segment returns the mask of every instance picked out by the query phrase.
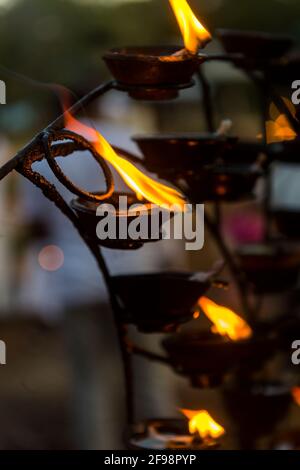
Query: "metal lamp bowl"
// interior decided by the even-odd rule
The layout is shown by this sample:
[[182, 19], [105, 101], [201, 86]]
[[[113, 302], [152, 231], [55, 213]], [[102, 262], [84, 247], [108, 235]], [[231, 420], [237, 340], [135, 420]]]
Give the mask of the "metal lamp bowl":
[[181, 187], [188, 199], [195, 203], [215, 201], [225, 201], [232, 202], [252, 198], [255, 186], [258, 179], [262, 174], [261, 169], [255, 166], [249, 165], [236, 165], [218, 165], [211, 167], [207, 167], [198, 172], [187, 174], [185, 178], [186, 188]]
[[293, 82], [295, 80], [295, 76], [298, 76], [300, 65], [300, 55], [299, 51], [294, 53], [290, 54], [282, 59], [273, 64], [270, 68], [270, 72], [272, 77], [272, 81], [285, 85], [289, 82]]
[[237, 139], [233, 137], [218, 136], [214, 134], [205, 134], [187, 133], [185, 134], [153, 135], [151, 136], [134, 136], [133, 139], [137, 144], [142, 152], [144, 157], [144, 163], [147, 168], [153, 171], [160, 170], [169, 169], [170, 167], [179, 172], [183, 170], [194, 170], [202, 168], [203, 164], [211, 164], [218, 158], [222, 156], [225, 150], [233, 147]]
[[219, 136], [215, 134], [191, 134], [181, 134], [138, 136], [133, 137], [143, 154], [143, 163], [146, 168], [157, 173], [161, 177], [180, 187], [186, 196], [193, 202], [216, 201], [216, 200], [233, 201], [252, 197], [254, 187], [258, 179], [262, 174], [262, 169], [257, 163], [264, 146], [259, 143], [238, 142], [236, 137]]
[[271, 34], [263, 32], [223, 29], [219, 29], [216, 33], [221, 41], [226, 52], [243, 54], [247, 60], [249, 58], [261, 60], [266, 60], [277, 59], [281, 57], [289, 51], [293, 44], [293, 40], [289, 37], [283, 35]]
[[178, 60], [168, 60], [166, 59], [180, 50], [180, 46], [159, 46], [155, 47], [131, 47], [115, 48], [104, 54], [103, 58], [111, 73], [121, 88], [127, 89], [132, 97], [138, 99], [168, 99], [175, 98], [178, 94], [178, 89], [191, 86], [192, 77], [199, 66], [204, 60], [204, 56], [187, 54], [178, 58]]
[[164, 47], [131, 47], [115, 48], [104, 54], [103, 58], [112, 74], [119, 83], [129, 85], [135, 85], [139, 86], [146, 85], [164, 85], [168, 84], [172, 85], [185, 84], [190, 82], [192, 76], [196, 71], [198, 67], [205, 59], [201, 56], [187, 54], [177, 60], [169, 61], [164, 59], [180, 50], [180, 46], [166, 46]]
[[290, 243], [270, 243], [268, 244], [253, 244], [241, 246], [237, 251], [237, 254], [241, 268], [245, 273], [250, 283], [253, 284], [258, 292], [272, 293], [273, 292], [281, 292], [289, 289], [296, 284], [300, 268], [300, 248]]
[[[132, 194], [120, 193], [115, 192], [110, 198], [102, 202], [100, 201], [90, 201], [83, 198], [76, 198], [71, 201], [71, 206], [78, 216], [82, 227], [85, 233], [86, 238], [96, 243], [105, 247], [114, 249], [131, 250], [137, 249], [141, 247], [146, 243], [157, 241], [151, 238], [134, 240], [128, 238], [124, 240], [118, 238], [114, 240], [112, 239], [100, 240], [96, 234], [96, 228], [101, 219], [101, 216], [96, 216], [97, 207], [101, 204], [110, 204], [116, 207], [116, 225], [118, 230], [120, 218], [126, 217], [128, 224], [136, 218], [137, 216], [133, 214], [120, 213], [118, 209], [118, 200], [119, 196], [127, 196], [129, 207], [133, 204], [144, 203], [139, 201], [136, 196]], [[151, 212], [147, 212], [142, 216], [148, 218], [149, 225], [147, 226], [151, 227]], [[94, 193], [98, 195], [102, 193]]]
[[265, 154], [266, 150], [264, 143], [257, 141], [238, 140], [238, 142], [233, 146], [225, 151], [223, 158], [225, 163], [229, 165], [254, 164], [260, 161], [260, 157]]
[[208, 331], [201, 331], [194, 333], [181, 333], [167, 337], [163, 340], [162, 344], [167, 353], [174, 368], [178, 373], [189, 377], [193, 386], [198, 387], [216, 386], [222, 383], [225, 376], [230, 372], [236, 369], [240, 366], [246, 367], [257, 368], [272, 354], [271, 341], [266, 336], [262, 337], [254, 334], [251, 338], [244, 340], [232, 341], [222, 336], [213, 334]]
[[193, 279], [193, 273], [173, 272], [157, 272], [159, 273], [139, 274], [113, 276], [113, 282], [115, 290], [120, 300], [122, 308], [122, 318], [125, 323], [131, 323], [136, 325], [140, 331], [149, 332], [174, 331], [181, 324], [192, 319], [197, 301], [211, 286], [214, 274], [212, 272], [202, 273], [197, 273], [199, 279]]

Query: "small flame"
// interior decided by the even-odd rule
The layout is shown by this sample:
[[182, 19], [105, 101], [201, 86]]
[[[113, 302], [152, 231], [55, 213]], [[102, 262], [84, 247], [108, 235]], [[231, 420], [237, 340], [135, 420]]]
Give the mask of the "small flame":
[[[272, 103], [269, 110], [270, 120], [266, 122], [266, 139], [268, 144], [279, 142], [286, 141], [294, 140], [297, 136], [296, 132], [292, 128], [287, 117], [284, 114], [280, 113], [278, 109], [274, 103]], [[296, 110], [293, 104], [287, 99], [282, 96], [282, 99], [287, 107], [294, 118], [296, 118]]]
[[252, 330], [245, 320], [228, 308], [217, 304], [208, 298], [206, 297], [201, 297], [198, 302], [199, 305], [205, 314], [213, 324], [211, 331], [214, 333], [219, 334], [223, 336], [227, 336], [233, 341], [242, 339], [246, 339], [252, 336]]
[[212, 38], [211, 34], [207, 31], [197, 18], [189, 5], [186, 0], [169, 0], [172, 8], [174, 12], [182, 34], [184, 41], [185, 47], [190, 53], [196, 54], [199, 48], [204, 47]]
[[194, 434], [198, 432], [202, 440], [209, 439], [216, 439], [220, 437], [225, 434], [225, 429], [212, 418], [209, 413], [205, 410], [194, 411], [194, 410], [181, 409], [180, 411], [184, 414], [189, 421], [189, 430], [190, 434]]
[[291, 391], [292, 395], [293, 398], [296, 404], [300, 406], [300, 387], [293, 387]]
[[80, 122], [72, 116], [69, 112], [65, 110], [65, 127], [74, 132], [79, 133], [92, 143], [96, 151], [112, 165], [118, 172], [127, 184], [137, 195], [139, 199], [145, 198], [146, 200], [163, 208], [170, 210], [170, 206], [176, 207], [176, 210], [184, 210], [185, 201], [183, 195], [178, 191], [160, 183], [145, 175], [132, 164], [117, 154], [111, 146], [98, 131]]

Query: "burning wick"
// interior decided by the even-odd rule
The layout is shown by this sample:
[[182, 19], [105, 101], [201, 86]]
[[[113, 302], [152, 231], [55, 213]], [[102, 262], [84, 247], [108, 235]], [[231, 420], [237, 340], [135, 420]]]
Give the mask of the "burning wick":
[[184, 211], [185, 203], [184, 196], [178, 191], [172, 188], [162, 184], [145, 175], [131, 163], [117, 154], [112, 147], [99, 132], [75, 119], [69, 112], [65, 110], [65, 127], [74, 132], [79, 133], [92, 143], [96, 151], [112, 165], [118, 172], [126, 183], [136, 194], [140, 200], [144, 198], [148, 201], [161, 207], [167, 210], [173, 210], [175, 206], [177, 211]]
[[243, 319], [228, 308], [217, 304], [208, 298], [206, 297], [201, 297], [198, 302], [198, 304], [205, 314], [213, 324], [211, 331], [216, 334], [219, 334], [223, 336], [228, 336], [232, 341], [248, 339], [252, 336], [252, 330], [245, 320]]
[[[284, 114], [280, 113], [278, 109], [274, 103], [271, 103], [269, 110], [270, 119], [266, 123], [266, 140], [268, 144], [285, 141], [288, 141], [296, 139], [297, 135], [295, 131], [292, 128], [287, 118]], [[296, 109], [292, 103], [286, 98], [282, 96], [282, 99], [292, 115], [296, 120]]]
[[[185, 48], [189, 53], [193, 54], [197, 54], [198, 49], [205, 47], [207, 43], [211, 41], [212, 37], [211, 35], [204, 27], [197, 18], [189, 5], [186, 0], [169, 0], [175, 15], [181, 31], [184, 40]], [[179, 55], [183, 55], [185, 51], [179, 51], [175, 54]]]
[[212, 418], [209, 413], [205, 410], [194, 411], [194, 410], [181, 409], [180, 410], [189, 421], [189, 431], [191, 435], [198, 433], [201, 439], [205, 441], [217, 439], [225, 434], [225, 429]]

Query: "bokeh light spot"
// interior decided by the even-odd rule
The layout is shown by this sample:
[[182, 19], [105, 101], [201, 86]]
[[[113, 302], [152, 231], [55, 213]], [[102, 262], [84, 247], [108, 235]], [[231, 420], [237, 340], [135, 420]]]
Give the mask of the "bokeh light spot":
[[50, 272], [56, 271], [60, 268], [61, 268], [64, 262], [64, 254], [62, 250], [58, 246], [54, 245], [49, 245], [42, 248], [42, 249], [39, 253], [38, 257], [38, 261], [41, 268], [47, 271], [52, 271]]

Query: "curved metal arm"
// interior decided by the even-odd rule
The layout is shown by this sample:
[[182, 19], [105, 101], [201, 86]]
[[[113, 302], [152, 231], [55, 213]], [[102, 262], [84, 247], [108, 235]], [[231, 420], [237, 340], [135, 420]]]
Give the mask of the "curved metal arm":
[[43, 135], [46, 131], [50, 131], [55, 128], [62, 128], [64, 123], [65, 115], [68, 112], [74, 115], [81, 109], [95, 99], [109, 91], [114, 88], [115, 83], [114, 81], [110, 81], [106, 83], [101, 85], [93, 90], [78, 101], [51, 123], [43, 130], [40, 132], [24, 147], [10, 160], [3, 165], [0, 169], [0, 181], [5, 177], [12, 171], [16, 169], [19, 164], [27, 157], [32, 155], [37, 152], [37, 145], [41, 150], [43, 153], [43, 146], [39, 144], [41, 144], [41, 139]]
[[[64, 131], [45, 132], [42, 139], [45, 151], [45, 156], [49, 166], [57, 178], [69, 191], [78, 196], [93, 201], [102, 201], [109, 198], [114, 193], [114, 183], [112, 173], [104, 159], [97, 153], [92, 145], [82, 137], [68, 130], [62, 130]], [[71, 139], [76, 141], [82, 145], [82, 147], [88, 149], [102, 169], [106, 180], [107, 188], [107, 192], [101, 195], [94, 194], [84, 190], [75, 185], [63, 172], [52, 155], [51, 150], [51, 142], [59, 140], [63, 140], [65, 139]]]
[[[61, 129], [64, 123], [65, 113], [64, 113], [37, 135], [10, 160], [0, 168], [0, 181], [12, 171], [16, 170], [41, 190], [46, 198], [55, 204], [58, 208], [73, 224], [79, 233], [84, 242], [88, 247], [93, 255], [104, 278], [109, 292], [114, 313], [116, 327], [123, 361], [125, 377], [128, 421], [132, 423], [134, 419], [134, 401], [131, 358], [126, 349], [126, 343], [127, 331], [125, 327], [118, 322], [118, 305], [111, 281], [110, 274], [100, 248], [90, 241], [85, 237], [84, 230], [77, 216], [57, 190], [56, 187], [40, 174], [32, 169], [33, 163], [39, 161], [46, 157], [48, 162], [53, 162], [55, 157], [68, 155], [75, 150], [89, 149], [98, 162], [101, 158], [101, 165], [108, 181], [108, 190], [105, 197], [107, 197], [113, 186], [113, 182], [102, 158], [92, 147], [90, 143], [80, 136], [69, 131], [64, 131], [59, 135], [69, 138], [73, 142], [54, 144], [51, 148], [48, 140], [49, 136], [44, 137], [48, 132], [52, 133], [54, 129], [57, 136], [58, 134], [57, 129]], [[95, 99], [114, 88], [115, 81], [110, 81], [98, 87], [85, 96], [66, 111], [75, 114], [79, 110]], [[61, 176], [59, 167], [59, 171], [55, 168], [57, 175]], [[73, 191], [75, 185], [71, 182]], [[80, 189], [76, 188], [78, 190], [82, 193]]]
[[[131, 424], [134, 419], [133, 386], [131, 357], [126, 348], [127, 332], [126, 328], [118, 322], [118, 310], [119, 308], [108, 268], [99, 246], [85, 238], [84, 230], [77, 216], [57, 190], [55, 186], [49, 182], [40, 174], [32, 170], [33, 157], [21, 160], [15, 169], [41, 190], [46, 198], [55, 204], [58, 208], [74, 225], [82, 239], [89, 249], [94, 257], [101, 273], [104, 279], [109, 293], [114, 315], [118, 338], [123, 361], [126, 389], [126, 397], [128, 420]], [[37, 159], [41, 158], [39, 153]], [[47, 147], [46, 152], [47, 154], [48, 148]]]

